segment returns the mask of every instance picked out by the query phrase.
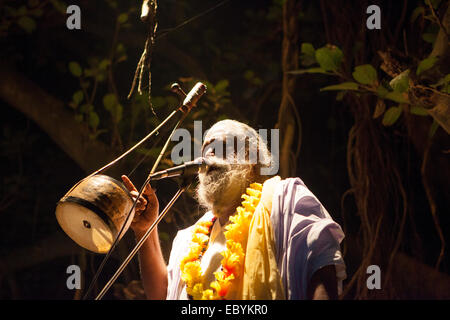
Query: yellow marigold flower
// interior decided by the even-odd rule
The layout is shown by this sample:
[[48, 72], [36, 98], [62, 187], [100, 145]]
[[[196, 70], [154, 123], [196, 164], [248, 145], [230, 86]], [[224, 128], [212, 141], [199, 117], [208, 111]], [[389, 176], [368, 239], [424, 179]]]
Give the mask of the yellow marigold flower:
[[246, 210], [254, 212], [253, 211], [255, 210], [256, 206], [250, 201], [243, 201], [242, 204]]
[[227, 240], [226, 244], [228, 251], [239, 254], [240, 255], [245, 256], [244, 250], [242, 244], [243, 243], [238, 242], [230, 241], [232, 240]]
[[258, 183], [254, 183], [246, 190], [246, 194], [242, 195], [243, 201], [240, 207], [237, 208], [235, 214], [229, 218], [230, 224], [226, 226], [225, 236], [227, 240], [226, 245], [227, 249], [222, 254], [224, 258], [222, 260], [222, 270], [214, 273], [216, 280], [210, 284], [211, 289], [204, 290], [204, 282], [199, 259], [209, 240], [209, 235], [213, 221], [201, 221], [195, 225], [191, 243], [187, 256], [183, 258], [180, 265], [182, 273], [182, 279], [186, 282], [187, 288], [187, 292], [195, 299], [218, 299], [226, 297], [234, 280], [239, 277], [242, 271], [245, 257], [245, 250], [247, 243], [249, 225], [256, 207], [260, 201], [262, 185]]
[[232, 252], [231, 250], [227, 250], [223, 253], [224, 257], [222, 263], [223, 271], [227, 276], [232, 274], [237, 276], [240, 275], [241, 267], [243, 263], [244, 257], [245, 256], [239, 253], [241, 252]]
[[190, 284], [194, 282], [198, 282], [199, 279], [201, 279], [201, 270], [200, 263], [197, 259], [197, 261], [187, 262], [184, 267], [182, 271], [182, 280], [186, 282], [188, 284]]
[[209, 236], [202, 233], [195, 233], [192, 238], [192, 241], [199, 244], [203, 247], [206, 246], [209, 240]]
[[260, 191], [262, 191], [263, 185], [259, 183], [252, 183], [251, 185], [250, 183], [250, 188]]
[[196, 255], [194, 256], [198, 257], [198, 255], [202, 252], [203, 246], [198, 243], [195, 243], [195, 242], [191, 244], [190, 248], [189, 248], [191, 253], [189, 254]]
[[218, 271], [214, 273], [216, 279], [220, 282], [227, 281], [231, 281], [235, 279], [234, 275], [226, 275], [225, 272], [221, 271]]
[[192, 288], [192, 290], [189, 290], [191, 291], [186, 293], [190, 294], [195, 300], [199, 300], [202, 298], [203, 294], [203, 284], [201, 283], [196, 283]]
[[203, 294], [201, 298], [203, 300], [215, 300], [219, 298], [217, 294], [216, 295], [212, 289], [208, 289], [204, 291], [203, 290]]
[[238, 206], [236, 210], [237, 210], [237, 214], [240, 215], [245, 215], [246, 211], [245, 210], [242, 206]]
[[245, 194], [241, 196], [243, 197], [241, 198], [244, 198], [245, 202], [252, 204], [255, 208], [259, 202], [259, 198], [254, 196], [250, 196], [250, 195]]
[[196, 225], [194, 229], [194, 234], [199, 234], [199, 233], [207, 235], [209, 234], [209, 228], [206, 226], [200, 225]]
[[212, 282], [210, 286], [214, 289], [218, 297], [216, 298], [224, 298], [227, 294], [229, 290], [231, 283], [231, 278], [229, 281], [228, 279], [223, 281], [219, 280]]

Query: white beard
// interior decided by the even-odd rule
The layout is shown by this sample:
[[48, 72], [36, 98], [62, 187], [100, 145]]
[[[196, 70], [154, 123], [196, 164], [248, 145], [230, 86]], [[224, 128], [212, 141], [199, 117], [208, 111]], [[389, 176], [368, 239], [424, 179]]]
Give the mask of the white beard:
[[252, 165], [241, 165], [235, 164], [231, 165], [224, 162], [215, 162], [213, 166], [214, 170], [207, 172], [203, 172], [199, 174], [199, 184], [197, 190], [197, 199], [201, 205], [212, 211], [219, 218], [223, 217], [225, 218], [234, 212], [241, 202], [242, 201], [241, 196], [252, 181]]

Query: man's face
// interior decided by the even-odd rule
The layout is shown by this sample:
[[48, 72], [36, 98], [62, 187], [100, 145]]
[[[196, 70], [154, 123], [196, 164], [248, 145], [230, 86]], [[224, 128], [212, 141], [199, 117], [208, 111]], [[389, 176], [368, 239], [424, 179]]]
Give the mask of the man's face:
[[208, 160], [210, 164], [206, 169], [199, 173], [199, 184], [197, 192], [197, 196], [200, 204], [213, 211], [214, 214], [219, 217], [232, 214], [241, 201], [241, 197], [253, 176], [253, 165], [245, 163], [239, 163], [238, 155], [241, 150], [237, 150], [237, 144], [225, 130], [214, 130], [214, 133], [209, 133], [202, 147], [202, 156]]

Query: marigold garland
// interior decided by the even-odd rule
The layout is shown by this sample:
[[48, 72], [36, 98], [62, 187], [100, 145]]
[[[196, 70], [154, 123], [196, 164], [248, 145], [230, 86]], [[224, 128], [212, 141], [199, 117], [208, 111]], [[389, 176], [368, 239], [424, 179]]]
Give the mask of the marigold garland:
[[262, 185], [258, 183], [253, 183], [246, 189], [246, 193], [242, 195], [243, 201], [241, 206], [236, 209], [236, 213], [229, 217], [230, 224], [225, 227], [226, 250], [221, 253], [224, 257], [221, 262], [221, 270], [214, 273], [216, 280], [211, 283], [207, 289], [204, 288], [205, 284], [205, 280], [201, 271], [200, 260], [207, 248], [212, 227], [216, 219], [215, 217], [210, 221], [200, 221], [194, 227], [193, 234], [188, 254], [182, 259], [180, 264], [182, 281], [185, 281], [187, 294], [191, 296], [194, 300], [212, 300], [225, 299], [230, 290], [232, 285], [242, 276], [249, 226], [255, 210], [261, 198], [262, 189]]

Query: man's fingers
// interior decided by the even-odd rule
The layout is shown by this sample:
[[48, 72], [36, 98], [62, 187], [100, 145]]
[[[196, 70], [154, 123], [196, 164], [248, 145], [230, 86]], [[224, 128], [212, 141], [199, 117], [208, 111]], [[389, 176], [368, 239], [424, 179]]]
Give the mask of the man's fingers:
[[151, 186], [149, 182], [145, 187], [144, 191], [143, 193], [148, 196], [154, 195], [155, 193], [155, 191]]
[[[147, 200], [145, 197], [141, 196], [137, 202], [136, 209], [139, 210], [145, 209], [147, 205]], [[130, 193], [133, 199], [133, 201], [137, 201], [135, 200], [137, 199], [139, 192], [134, 190], [132, 191], [130, 191]]]
[[137, 191], [137, 190], [131, 181], [126, 175], [122, 175], [121, 177], [123, 182], [126, 187], [130, 192], [133, 191]]

